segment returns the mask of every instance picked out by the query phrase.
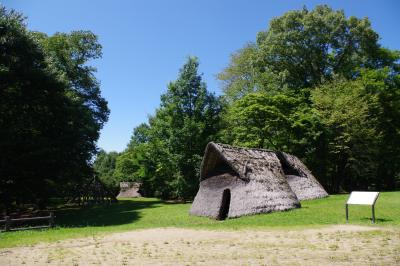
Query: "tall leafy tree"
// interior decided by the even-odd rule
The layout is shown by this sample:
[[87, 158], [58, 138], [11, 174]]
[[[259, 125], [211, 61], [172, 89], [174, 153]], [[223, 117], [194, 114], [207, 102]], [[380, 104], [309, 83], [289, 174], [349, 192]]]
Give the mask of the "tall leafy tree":
[[377, 155], [374, 159], [378, 165], [378, 169], [375, 178], [374, 187], [377, 189], [393, 190], [400, 187], [400, 120], [398, 119], [400, 116], [400, 73], [388, 68], [383, 69], [373, 70], [362, 70], [361, 81], [367, 93], [374, 95], [377, 99], [377, 104], [371, 107], [370, 113], [375, 117], [376, 121], [375, 128], [379, 132], [380, 140]]
[[357, 76], [359, 67], [367, 67], [374, 68], [393, 63], [390, 52], [381, 48], [378, 42], [379, 38], [378, 34], [371, 28], [371, 24], [367, 18], [361, 19], [354, 17], [346, 18], [343, 10], [335, 11], [327, 6], [317, 6], [314, 10], [310, 11], [305, 8], [303, 10], [287, 12], [282, 16], [271, 20], [269, 29], [264, 32], [260, 32], [257, 37], [257, 43], [264, 63], [274, 73], [286, 72], [285, 80], [293, 88], [313, 87], [331, 79], [334, 74], [350, 78]]
[[74, 31], [68, 34], [64, 33], [57, 33], [52, 36], [47, 36], [41, 33], [34, 33], [52, 64], [69, 85], [68, 94], [73, 100], [79, 104], [79, 108], [80, 116], [83, 117], [84, 122], [81, 126], [80, 133], [85, 135], [86, 142], [79, 144], [84, 146], [86, 150], [91, 152], [85, 154], [86, 158], [82, 158], [83, 161], [88, 161], [96, 152], [95, 142], [98, 139], [100, 130], [108, 119], [109, 111], [106, 100], [101, 95], [99, 83], [94, 74], [97, 69], [87, 64], [89, 60], [100, 58], [102, 54], [100, 45], [96, 35], [89, 31]]
[[377, 127], [377, 117], [380, 117], [377, 95], [367, 93], [366, 89], [360, 79], [356, 81], [339, 81], [330, 83], [318, 88], [312, 93], [313, 103], [316, 112], [324, 126], [326, 135], [328, 159], [324, 162], [329, 165], [326, 169], [331, 179], [327, 182], [333, 191], [338, 192], [341, 185], [346, 189], [351, 189], [354, 187], [366, 189], [375, 183], [375, 176], [377, 168], [377, 154], [381, 140], [380, 130]]
[[94, 74], [96, 69], [88, 64], [89, 60], [97, 59], [101, 57], [101, 46], [98, 42], [97, 36], [89, 31], [74, 31], [68, 34], [64, 33], [57, 33], [51, 36], [36, 32], [33, 34], [38, 41], [52, 65], [68, 85], [68, 89], [66, 95], [75, 103], [74, 113], [73, 134], [70, 135], [70, 147], [69, 145], [70, 156], [69, 161], [64, 162], [64, 165], [74, 161], [74, 164], [66, 174], [73, 178], [70, 188], [64, 186], [64, 190], [71, 190], [72, 194], [75, 187], [75, 183], [80, 183], [82, 178], [90, 178], [92, 170], [91, 165], [92, 157], [97, 153], [96, 143], [99, 137], [100, 130], [108, 119], [109, 111], [106, 100], [101, 96], [99, 83]]
[[249, 44], [231, 56], [231, 62], [218, 77], [223, 83], [224, 97], [228, 103], [223, 122], [225, 129], [219, 134], [226, 142], [255, 147], [267, 147], [292, 152], [305, 160], [330, 191], [337, 192], [342, 188], [348, 190], [355, 188], [394, 189], [398, 183], [400, 169], [397, 163], [389, 163], [388, 158], [397, 158], [399, 151], [398, 134], [400, 126], [395, 117], [400, 115], [399, 94], [399, 65], [400, 53], [382, 47], [379, 43], [379, 36], [372, 28], [368, 18], [346, 17], [343, 11], [336, 11], [324, 5], [311, 10], [303, 9], [289, 12], [272, 20], [267, 30], [258, 33], [256, 43]]
[[119, 182], [118, 180], [115, 180], [114, 174], [116, 167], [116, 162], [119, 155], [117, 152], [111, 152], [107, 153], [106, 151], [102, 150], [100, 150], [97, 155], [93, 165], [94, 170], [100, 180], [108, 187], [112, 189], [114, 189], [118, 188]]
[[[134, 129], [131, 139], [125, 151], [117, 158], [115, 167], [115, 171], [113, 177], [117, 182], [126, 181], [137, 181], [142, 182], [146, 176], [146, 171], [148, 163], [147, 144], [149, 140], [149, 131], [150, 129], [148, 124], [142, 123]], [[146, 189], [142, 188], [143, 192], [147, 193]]]
[[295, 98], [288, 97], [284, 95], [276, 95], [272, 96], [262, 93], [253, 93], [245, 96], [232, 104], [225, 118], [228, 125], [224, 135], [228, 136], [234, 145], [250, 147], [277, 149], [285, 149], [289, 143], [287, 139], [291, 132], [291, 126], [290, 115], [297, 102]]
[[145, 123], [141, 123], [140, 125], [134, 128], [133, 133], [131, 137], [130, 141], [127, 147], [128, 150], [131, 150], [140, 145], [143, 144], [147, 143], [149, 140], [150, 129], [149, 125]]
[[135, 129], [132, 139], [125, 154], [121, 156], [117, 164], [129, 166], [131, 170], [125, 172], [125, 177], [129, 177], [129, 172], [133, 173], [138, 179], [143, 181], [143, 189], [147, 194], [162, 197], [184, 199], [193, 197], [197, 191], [199, 175], [199, 167], [204, 150], [208, 142], [213, 140], [219, 129], [221, 105], [219, 99], [207, 91], [206, 86], [198, 72], [199, 61], [194, 57], [190, 57], [181, 69], [177, 79], [169, 84], [167, 92], [161, 96], [161, 104], [154, 116], [149, 118], [149, 125], [142, 125]]
[[169, 150], [177, 159], [177, 167], [179, 171], [174, 181], [174, 186], [178, 196], [193, 196], [197, 190], [199, 165], [206, 145], [216, 133], [218, 128], [220, 107], [217, 98], [213, 95], [207, 92], [206, 86], [198, 72], [199, 63], [196, 57], [189, 57], [187, 62], [181, 69], [177, 80], [169, 84], [167, 93], [161, 96], [161, 107], [158, 111], [158, 116], [168, 123], [166, 130]]
[[60, 132], [71, 132], [67, 117], [71, 112], [72, 104], [65, 94], [67, 86], [56, 74], [54, 69], [47, 64], [45, 55], [25, 27], [22, 15], [12, 11], [8, 12], [4, 7], [0, 7], [0, 144], [1, 153], [0, 158], [0, 193], [2, 198], [1, 202], [9, 206], [14, 200], [21, 202], [28, 201], [42, 205], [47, 193], [52, 190], [48, 187], [56, 181], [62, 170], [59, 160], [66, 158], [66, 152]]
[[[224, 142], [239, 146], [262, 148], [285, 151], [295, 154], [304, 159], [306, 163], [316, 171], [316, 175], [322, 178], [322, 182], [325, 184], [325, 167], [318, 168], [324, 165], [324, 148], [320, 145], [324, 137], [324, 128], [315, 110], [306, 104], [304, 98], [298, 98], [282, 94], [271, 95], [266, 93], [250, 93], [238, 100], [228, 107], [223, 117], [224, 123], [224, 127], [219, 134], [219, 138]], [[314, 162], [318, 159], [318, 163]]]
[[318, 86], [337, 76], [353, 79], [359, 76], [361, 68], [381, 69], [387, 67], [399, 72], [398, 60], [398, 52], [381, 47], [379, 43], [379, 35], [372, 29], [370, 21], [366, 18], [360, 19], [353, 17], [347, 18], [342, 10], [336, 11], [325, 5], [317, 6], [314, 10], [305, 9], [290, 11], [279, 17], [272, 19], [267, 30], [258, 33], [256, 43], [247, 46], [233, 55], [230, 64], [218, 77], [224, 82], [225, 95], [229, 99], [234, 99], [244, 95], [249, 89], [259, 91], [269, 90], [276, 88], [283, 90], [289, 88], [297, 93], [307, 93], [300, 89]]
[[[0, 146], [2, 152], [0, 158], [0, 191], [2, 202], [9, 205], [13, 202], [21, 203], [25, 202], [36, 203], [43, 206], [47, 198], [53, 195], [62, 195], [68, 187], [72, 187], [91, 174], [91, 157], [96, 151], [95, 143], [98, 137], [99, 130], [108, 117], [108, 111], [106, 103], [101, 97], [98, 90], [89, 96], [82, 92], [91, 86], [76, 82], [73, 75], [68, 75], [60, 62], [67, 65], [68, 55], [73, 62], [74, 55], [70, 54], [65, 55], [65, 61], [57, 59], [56, 53], [66, 48], [68, 40], [59, 40], [59, 47], [53, 50], [45, 48], [44, 42], [49, 38], [42, 34], [30, 32], [26, 28], [22, 15], [0, 7], [0, 81]], [[94, 79], [92, 70], [85, 68], [85, 63], [90, 56], [80, 63], [81, 69], [76, 71], [76, 75], [86, 76]], [[85, 54], [85, 50], [90, 51], [88, 47], [82, 45], [80, 53]], [[100, 104], [94, 103], [96, 97]]]
[[106, 100], [101, 95], [100, 86], [99, 82], [95, 76], [96, 68], [87, 64], [91, 60], [101, 58], [102, 54], [102, 48], [98, 41], [98, 37], [93, 33], [89, 31], [73, 31], [70, 33], [57, 33], [51, 36], [48, 36], [42, 33], [34, 33], [42, 46], [46, 54], [50, 59], [53, 65], [55, 65], [60, 74], [65, 77], [71, 91], [74, 97], [78, 98], [87, 109], [92, 119], [94, 128], [97, 132], [108, 119], [109, 111]]

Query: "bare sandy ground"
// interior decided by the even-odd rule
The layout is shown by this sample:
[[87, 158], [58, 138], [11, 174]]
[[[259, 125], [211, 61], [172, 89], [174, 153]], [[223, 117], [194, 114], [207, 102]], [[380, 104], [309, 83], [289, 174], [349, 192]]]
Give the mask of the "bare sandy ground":
[[338, 265], [400, 265], [400, 228], [384, 228], [343, 225], [327, 227], [318, 229], [294, 230], [287, 231], [279, 230], [217, 231], [181, 229], [172, 228], [143, 230], [111, 234], [98, 237], [66, 240], [53, 243], [44, 243], [35, 245], [31, 247], [23, 247], [0, 249], [0, 265]]

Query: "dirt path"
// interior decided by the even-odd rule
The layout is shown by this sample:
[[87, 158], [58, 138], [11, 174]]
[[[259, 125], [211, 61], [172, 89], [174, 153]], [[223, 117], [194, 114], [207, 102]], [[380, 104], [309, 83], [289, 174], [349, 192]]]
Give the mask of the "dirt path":
[[318, 229], [282, 231], [277, 230], [221, 231], [195, 230], [170, 228], [166, 229], [152, 229], [112, 234], [94, 238], [86, 238], [67, 240], [49, 244], [39, 244], [32, 247], [23, 247], [4, 249], [0, 249], [0, 265], [172, 265], [295, 265], [325, 265], [329, 264], [354, 265], [400, 265], [400, 229], [386, 229], [370, 227], [352, 226], [334, 226]]

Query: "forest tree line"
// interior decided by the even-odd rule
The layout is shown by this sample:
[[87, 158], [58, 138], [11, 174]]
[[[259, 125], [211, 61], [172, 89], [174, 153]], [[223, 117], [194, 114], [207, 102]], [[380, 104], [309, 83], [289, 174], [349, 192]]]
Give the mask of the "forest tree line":
[[44, 206], [51, 195], [65, 197], [74, 193], [76, 187], [96, 176], [111, 189], [118, 190], [119, 181], [141, 181], [143, 195], [177, 199], [192, 199], [197, 191], [199, 182], [199, 168], [205, 147], [209, 140], [239, 146], [272, 149], [291, 153], [301, 158], [330, 193], [360, 189], [393, 190], [400, 186], [400, 52], [381, 47], [378, 35], [367, 18], [346, 17], [343, 11], [334, 10], [327, 6], [318, 6], [312, 10], [291, 11], [271, 20], [267, 29], [258, 33], [254, 43], [249, 43], [232, 55], [228, 66], [217, 76], [224, 91], [219, 97], [209, 91], [199, 72], [199, 60], [195, 57], [189, 57], [178, 73], [177, 79], [169, 83], [159, 106], [146, 122], [134, 128], [131, 140], [122, 153], [98, 151], [96, 144], [101, 129], [108, 119], [109, 111], [106, 100], [101, 96], [99, 82], [95, 76], [95, 69], [87, 62], [101, 57], [101, 48], [96, 35], [89, 31], [77, 31], [51, 35], [29, 31], [21, 14], [0, 7], [0, 205], [29, 202]]
[[199, 167], [206, 144], [211, 141], [246, 147], [263, 148], [288, 152], [300, 157], [330, 193], [359, 189], [392, 190], [400, 185], [400, 93], [399, 52], [382, 47], [379, 42], [379, 35], [372, 29], [370, 21], [366, 18], [346, 17], [343, 11], [336, 11], [327, 6], [318, 6], [312, 10], [291, 11], [271, 20], [268, 29], [257, 34], [256, 42], [247, 44], [231, 56], [230, 63], [218, 76], [223, 88], [223, 94], [219, 97], [209, 93], [198, 71], [199, 61], [191, 56], [180, 71], [177, 79], [169, 84], [166, 93], [161, 96], [161, 104], [149, 121], [135, 128], [129, 144], [121, 154], [100, 152], [94, 165], [101, 178], [111, 186], [117, 187], [120, 181], [137, 181], [143, 183], [142, 191], [146, 195], [167, 198], [193, 198], [199, 185]]

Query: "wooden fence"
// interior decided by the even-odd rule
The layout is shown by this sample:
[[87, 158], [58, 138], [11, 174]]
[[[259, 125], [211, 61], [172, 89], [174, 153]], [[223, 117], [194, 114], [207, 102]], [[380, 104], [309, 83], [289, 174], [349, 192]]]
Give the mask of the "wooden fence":
[[[8, 216], [5, 217], [4, 220], [0, 220], [0, 224], [4, 222], [4, 230], [0, 230], [5, 232], [10, 231], [27, 230], [34, 229], [51, 228], [55, 226], [54, 219], [55, 217], [53, 212], [50, 212], [49, 216], [37, 217], [26, 218], [22, 218], [12, 219]], [[18, 222], [41, 221], [44, 220], [48, 220], [48, 225], [35, 226], [27, 227], [20, 227], [12, 228], [12, 225], [17, 222]]]

